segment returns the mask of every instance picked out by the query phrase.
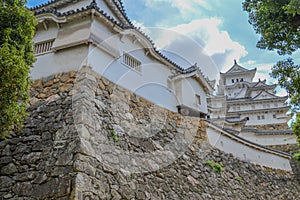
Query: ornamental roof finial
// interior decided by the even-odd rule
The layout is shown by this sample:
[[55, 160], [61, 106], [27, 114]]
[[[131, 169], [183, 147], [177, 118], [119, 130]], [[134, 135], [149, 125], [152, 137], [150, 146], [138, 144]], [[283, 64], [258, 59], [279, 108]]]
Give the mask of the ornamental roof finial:
[[237, 62], [235, 58], [234, 60], [234, 64], [237, 65]]

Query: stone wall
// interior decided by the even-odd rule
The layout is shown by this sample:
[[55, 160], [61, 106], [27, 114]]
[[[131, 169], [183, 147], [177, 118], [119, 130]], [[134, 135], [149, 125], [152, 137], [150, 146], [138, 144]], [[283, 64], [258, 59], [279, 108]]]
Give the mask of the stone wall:
[[163, 109], [145, 100], [97, 75], [88, 68], [84, 68], [75, 76], [75, 72], [60, 74], [43, 79], [35, 81], [31, 93], [32, 97], [29, 117], [22, 132], [14, 135], [10, 139], [0, 142], [0, 151], [1, 155], [0, 164], [1, 169], [0, 182], [0, 199], [134, 199], [297, 199], [300, 195], [300, 187], [293, 174], [283, 171], [267, 169], [237, 160], [230, 155], [213, 148], [208, 144], [205, 129], [205, 124], [201, 119], [183, 116]]
[[31, 90], [31, 97], [29, 112], [30, 114], [21, 133], [14, 134], [11, 138], [0, 142], [0, 151], [1, 155], [0, 160], [1, 173], [0, 178], [0, 199], [45, 199], [49, 198], [58, 199], [67, 199], [71, 192], [72, 186], [72, 180], [75, 175], [73, 168], [73, 161], [76, 134], [74, 126], [74, 121], [72, 117], [72, 90], [75, 78], [75, 72], [69, 72], [71, 73], [61, 74], [35, 81]]

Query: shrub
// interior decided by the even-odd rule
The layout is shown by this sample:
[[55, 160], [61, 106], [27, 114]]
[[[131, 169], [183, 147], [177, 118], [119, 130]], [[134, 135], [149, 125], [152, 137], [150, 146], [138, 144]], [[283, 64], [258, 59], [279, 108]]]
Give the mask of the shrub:
[[0, 3], [0, 95], [0, 132], [1, 138], [6, 138], [13, 131], [18, 131], [22, 127], [23, 119], [26, 115], [26, 110], [28, 106], [30, 81], [29, 75], [30, 69], [35, 60], [33, 50], [33, 38], [36, 21], [32, 12], [25, 7], [26, 1], [22, 0], [2, 0]]
[[214, 172], [219, 173], [220, 173], [224, 170], [222, 166], [218, 163], [210, 161], [206, 161], [206, 165], [208, 165]]

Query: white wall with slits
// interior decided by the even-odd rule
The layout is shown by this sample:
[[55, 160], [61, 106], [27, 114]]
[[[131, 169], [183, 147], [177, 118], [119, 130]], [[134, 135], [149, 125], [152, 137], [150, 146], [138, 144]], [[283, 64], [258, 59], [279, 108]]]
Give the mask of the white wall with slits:
[[259, 165], [272, 168], [290, 171], [292, 170], [289, 162], [290, 156], [285, 154], [270, 150], [251, 142], [239, 138], [222, 130], [214, 125], [208, 123], [207, 132], [209, 143], [213, 146], [227, 153], [233, 154], [233, 156], [242, 160], [253, 163]]

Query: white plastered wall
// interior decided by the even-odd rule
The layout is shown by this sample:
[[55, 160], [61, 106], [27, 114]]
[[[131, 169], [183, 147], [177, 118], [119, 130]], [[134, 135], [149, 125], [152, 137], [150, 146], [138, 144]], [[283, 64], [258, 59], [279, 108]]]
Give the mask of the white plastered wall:
[[[97, 46], [91, 45], [88, 60], [88, 65], [92, 66], [93, 70], [107, 78], [113, 82], [127, 89], [132, 91], [148, 100], [173, 111], [177, 111], [178, 100], [176, 96], [168, 86], [167, 82], [168, 78], [171, 74], [170, 68], [145, 54], [144, 46], [142, 46], [138, 40], [130, 34], [126, 35], [123, 35], [111, 32], [108, 28], [97, 22], [93, 23], [93, 33], [96, 37], [101, 39], [100, 45]], [[123, 52], [129, 54], [142, 63], [141, 71], [137, 71], [130, 67], [125, 65], [122, 61]]]
[[255, 145], [251, 146], [233, 139], [226, 135], [220, 133], [222, 132], [220, 131], [209, 126], [207, 129], [208, 140], [211, 145], [227, 153], [233, 154], [233, 156], [241, 160], [268, 167], [282, 170], [291, 171], [291, 167], [289, 163], [289, 158], [274, 154], [255, 147]]
[[[182, 88], [182, 104], [185, 105], [190, 106], [188, 107], [192, 108], [196, 110], [199, 110], [204, 113], [207, 113], [207, 96], [203, 88], [199, 83], [199, 82], [194, 79], [195, 78], [188, 77], [190, 78], [183, 79], [181, 80]], [[199, 95], [201, 100], [201, 104], [198, 104], [196, 97], [196, 95]]]
[[[80, 63], [83, 63], [86, 57], [87, 57], [88, 47], [84, 45], [80, 46], [79, 46], [59, 51], [55, 53], [50, 53], [39, 56], [36, 57], [37, 60], [34, 64], [33, 68], [31, 68], [31, 76], [33, 79], [37, 79], [51, 75], [63, 72], [66, 72], [74, 70], [78, 70], [80, 66]], [[66, 62], [66, 57], [67, 59], [68, 62]]]

